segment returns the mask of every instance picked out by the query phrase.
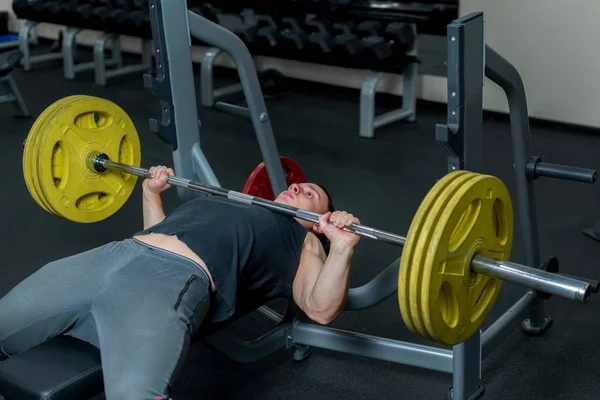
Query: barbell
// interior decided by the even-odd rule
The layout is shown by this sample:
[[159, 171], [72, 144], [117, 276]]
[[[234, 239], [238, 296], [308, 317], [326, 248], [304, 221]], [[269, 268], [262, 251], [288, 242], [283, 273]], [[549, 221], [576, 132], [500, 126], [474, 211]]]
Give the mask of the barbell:
[[[361, 224], [354, 224], [344, 229], [363, 237], [403, 247], [398, 280], [398, 301], [404, 323], [413, 333], [437, 342], [452, 345], [465, 341], [482, 325], [498, 295], [503, 281], [519, 284], [545, 294], [552, 294], [583, 303], [587, 302], [591, 294], [589, 282], [508, 261], [513, 243], [513, 209], [508, 189], [498, 177], [466, 171], [454, 171], [441, 178], [427, 194], [416, 212], [406, 237]], [[150, 178], [149, 170], [140, 167], [141, 153], [137, 131], [130, 117], [115, 103], [96, 97], [80, 95], [60, 99], [45, 109], [35, 121], [24, 144], [23, 171], [27, 188], [34, 200], [46, 211], [76, 222], [91, 223], [108, 218], [123, 206], [133, 191], [138, 177]], [[208, 185], [176, 176], [169, 176], [168, 184], [261, 207], [296, 218], [317, 223], [320, 214], [249, 194]]]

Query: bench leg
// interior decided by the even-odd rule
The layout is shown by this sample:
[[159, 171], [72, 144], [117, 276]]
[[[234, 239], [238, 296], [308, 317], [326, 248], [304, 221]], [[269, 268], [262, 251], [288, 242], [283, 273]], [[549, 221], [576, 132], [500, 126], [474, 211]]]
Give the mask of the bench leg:
[[19, 36], [19, 47], [21, 52], [23, 56], [21, 63], [22, 63], [23, 69], [27, 71], [31, 69], [32, 59], [31, 61], [30, 46], [30, 41], [31, 37], [34, 33], [37, 22], [33, 21], [25, 21], [22, 25], [20, 29]]
[[88, 62], [78, 63], [76, 62], [77, 54], [77, 49], [76, 36], [83, 30], [79, 28], [67, 27], [67, 29], [63, 39], [62, 48], [64, 75], [66, 79], [73, 80], [78, 72], [94, 69], [94, 62]]
[[11, 73], [1, 79], [2, 86], [7, 94], [0, 100], [0, 102], [12, 102], [15, 109], [15, 117], [30, 117], [29, 110]]
[[359, 136], [363, 138], [374, 138], [375, 112], [375, 97], [378, 85], [383, 75], [381, 72], [369, 71], [365, 77], [363, 83], [360, 96], [360, 127]]

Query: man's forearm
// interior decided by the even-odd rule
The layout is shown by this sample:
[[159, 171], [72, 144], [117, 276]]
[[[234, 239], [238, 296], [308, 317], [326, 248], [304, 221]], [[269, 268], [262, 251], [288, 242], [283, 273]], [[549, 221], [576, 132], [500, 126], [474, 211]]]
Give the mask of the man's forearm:
[[349, 273], [351, 260], [353, 253], [353, 248], [346, 246], [336, 246], [332, 244], [329, 254], [309, 296], [310, 309], [315, 313], [315, 317], [325, 323], [335, 319], [342, 310], [346, 299], [349, 287]]
[[163, 209], [162, 202], [160, 195], [144, 190], [143, 193], [143, 218], [144, 230], [149, 228], [159, 223], [165, 219], [165, 214]]

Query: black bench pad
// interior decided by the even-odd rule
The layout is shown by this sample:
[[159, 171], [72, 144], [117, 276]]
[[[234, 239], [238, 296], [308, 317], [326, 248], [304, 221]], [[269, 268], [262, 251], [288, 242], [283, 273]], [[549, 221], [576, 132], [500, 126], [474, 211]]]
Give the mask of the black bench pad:
[[0, 395], [4, 396], [6, 400], [73, 400], [86, 399], [102, 393], [104, 389], [100, 355], [99, 349], [82, 341], [69, 337], [59, 336], [12, 358], [0, 363]]

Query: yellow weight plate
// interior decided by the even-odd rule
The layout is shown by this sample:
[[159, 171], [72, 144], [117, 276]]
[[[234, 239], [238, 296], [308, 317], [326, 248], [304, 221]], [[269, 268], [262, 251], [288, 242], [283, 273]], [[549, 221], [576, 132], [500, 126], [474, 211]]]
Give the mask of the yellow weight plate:
[[47, 112], [44, 113], [44, 117], [41, 121], [37, 128], [38, 133], [32, 145], [31, 154], [31, 174], [34, 191], [37, 196], [37, 200], [44, 204], [46, 209], [51, 213], [58, 214], [53, 209], [43, 194], [39, 180], [39, 172], [40, 148], [39, 144], [43, 142], [43, 139], [57, 114], [66, 107], [75, 102], [87, 96], [82, 95], [75, 95], [66, 97], [57, 101], [47, 108]]
[[48, 212], [51, 212], [38, 196], [33, 183], [33, 171], [32, 167], [33, 161], [32, 151], [33, 145], [36, 140], [39, 133], [39, 126], [46, 116], [48, 109], [45, 109], [36, 120], [31, 128], [24, 144], [22, 165], [23, 169], [23, 174], [27, 189], [32, 197], [38, 205]]
[[[89, 194], [86, 199], [81, 199], [78, 204], [81, 210], [83, 208], [91, 209], [98, 211], [106, 205], [106, 203], [102, 204], [103, 201], [112, 201], [112, 197], [106, 195], [102, 193], [96, 193], [94, 194]], [[100, 115], [90, 112], [76, 118], [75, 126], [79, 128], [88, 129], [96, 129], [96, 122], [100, 123], [101, 121], [94, 121], [94, 115]], [[47, 121], [48, 131], [50, 133], [56, 130], [56, 125], [64, 113], [70, 112], [74, 111], [70, 108], [73, 104], [68, 107], [57, 110], [53, 120], [51, 119]], [[55, 154], [54, 161], [60, 161], [61, 152], [59, 147], [54, 149], [59, 151]], [[93, 222], [105, 218], [101, 216], [101, 214], [96, 213], [96, 216], [90, 221], [88, 217], [88, 222]], [[46, 190], [49, 186], [46, 179], [46, 184], [42, 185], [43, 197], [47, 197]], [[82, 96], [84, 97], [78, 101], [85, 100], [95, 100], [93, 101], [103, 100], [87, 96]], [[41, 146], [40, 160], [46, 160], [47, 155], [42, 154], [45, 147]], [[38, 169], [41, 176], [43, 169], [49, 169], [41, 164]], [[55, 210], [56, 213], [67, 218], [69, 217], [62, 212]], [[112, 204], [112, 209], [118, 209], [118, 203]], [[127, 148], [128, 139], [123, 141], [124, 147]], [[67, 171], [66, 170], [54, 169], [60, 173]], [[122, 159], [121, 161], [129, 161], [126, 159]], [[93, 187], [93, 183], [88, 181], [89, 185], [90, 183]], [[47, 147], [48, 142], [44, 143]], [[72, 151], [70, 155], [74, 155]]]
[[36, 158], [33, 155], [33, 149], [35, 142], [39, 139], [40, 133], [40, 127], [42, 123], [51, 111], [55, 102], [45, 109], [38, 117], [30, 129], [28, 136], [25, 142], [23, 153], [23, 172], [27, 188], [38, 205], [39, 205], [48, 212], [51, 212], [39, 197], [35, 189], [33, 179], [34, 181], [32, 165]]
[[[44, 122], [44, 126], [41, 128], [43, 132], [39, 144], [43, 143], [47, 134], [53, 129], [56, 119], [63, 113], [73, 104], [89, 97], [86, 95], [80, 95], [58, 105]], [[60, 215], [52, 206], [46, 197], [41, 183], [39, 178], [40, 174], [42, 155], [42, 148], [40, 144], [36, 149], [38, 156], [36, 159], [36, 171], [35, 175], [37, 178], [38, 185], [37, 187], [40, 195], [56, 215]]]
[[56, 213], [71, 221], [88, 223], [95, 222], [108, 218], [121, 208], [135, 188], [137, 177], [124, 173], [109, 171], [99, 174], [92, 170], [88, 164], [91, 156], [101, 152], [107, 154], [111, 160], [139, 167], [141, 160], [141, 151], [137, 130], [128, 115], [117, 105], [107, 100], [93, 97], [86, 97], [68, 106], [57, 115], [40, 145], [39, 179], [44, 196]]
[[39, 181], [40, 172], [41, 148], [40, 143], [43, 143], [46, 135], [52, 128], [57, 117], [75, 102], [79, 101], [90, 97], [85, 95], [78, 95], [65, 98], [58, 101], [52, 106], [48, 115], [39, 127], [40, 132], [34, 146], [34, 151], [35, 155], [34, 160], [33, 172], [35, 187], [39, 197], [43, 200], [52, 213], [59, 215], [59, 213], [50, 205], [43, 192], [42, 185]]
[[30, 130], [24, 144], [23, 155], [23, 174], [27, 189], [38, 205], [47, 211], [51, 213], [46, 204], [40, 199], [34, 185], [33, 178], [34, 170], [33, 165], [36, 160], [34, 149], [35, 143], [38, 140], [41, 133], [40, 128], [45, 119], [48, 117], [55, 107], [65, 101], [78, 96], [69, 96], [69, 97], [56, 101], [46, 108], [36, 119]]
[[38, 133], [32, 146], [31, 161], [31, 172], [30, 174], [32, 178], [33, 187], [39, 201], [44, 204], [46, 209], [51, 213], [56, 214], [54, 210], [53, 211], [41, 192], [40, 184], [38, 178], [39, 142], [41, 141], [47, 130], [47, 122], [52, 119], [56, 110], [63, 107], [81, 96], [70, 96], [54, 102], [51, 106], [50, 105], [44, 113], [44, 117], [38, 127], [37, 126]]
[[430, 205], [424, 214], [420, 232], [414, 243], [414, 252], [412, 259], [411, 273], [408, 286], [410, 305], [409, 303], [410, 310], [416, 330], [421, 336], [432, 339], [425, 326], [421, 298], [424, 285], [423, 282], [426, 268], [425, 261], [431, 238], [430, 234], [437, 223], [440, 215], [440, 210], [443, 210], [456, 192], [467, 182], [475, 178], [477, 174], [468, 171], [464, 171], [442, 188], [435, 200]]
[[421, 203], [411, 222], [403, 249], [400, 261], [398, 281], [398, 298], [401, 314], [405, 324], [409, 330], [416, 334], [421, 334], [414, 325], [410, 307], [410, 277], [413, 271], [413, 258], [416, 240], [419, 236], [422, 224], [429, 211], [430, 208], [444, 188], [454, 180], [459, 177], [467, 173], [466, 171], [456, 171], [447, 174], [438, 181], [428, 192]]
[[432, 226], [432, 232], [423, 232], [432, 238], [426, 251], [425, 267], [422, 282], [422, 314], [427, 331], [433, 340], [449, 345], [453, 345], [463, 342], [479, 329], [492, 307], [499, 293], [502, 281], [493, 277], [474, 273], [469, 264], [474, 255], [479, 254], [496, 259], [507, 260], [510, 256], [513, 239], [513, 212], [511, 199], [507, 188], [498, 178], [487, 175], [480, 175], [468, 181], [455, 193], [445, 207], [439, 208], [430, 214], [429, 218], [437, 218], [437, 223]]

